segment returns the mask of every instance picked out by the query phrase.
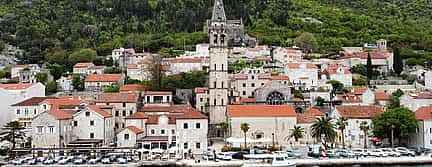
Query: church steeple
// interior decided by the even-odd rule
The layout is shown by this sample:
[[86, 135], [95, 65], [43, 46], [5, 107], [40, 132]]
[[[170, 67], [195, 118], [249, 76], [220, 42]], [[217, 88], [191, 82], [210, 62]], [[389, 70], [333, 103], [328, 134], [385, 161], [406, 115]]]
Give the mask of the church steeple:
[[226, 21], [226, 17], [224, 9], [223, 0], [215, 0], [214, 3], [213, 11], [212, 16], [212, 20], [215, 20]]

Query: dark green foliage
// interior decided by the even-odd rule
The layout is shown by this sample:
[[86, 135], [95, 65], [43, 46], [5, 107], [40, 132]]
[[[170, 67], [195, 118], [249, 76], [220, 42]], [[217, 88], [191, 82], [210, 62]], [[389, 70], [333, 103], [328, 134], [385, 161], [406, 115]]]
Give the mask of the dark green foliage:
[[318, 142], [320, 138], [321, 139], [322, 136], [320, 135], [324, 135], [324, 137], [325, 141], [330, 143], [334, 141], [336, 137], [336, 127], [334, 123], [333, 122], [332, 118], [328, 117], [327, 118], [323, 117], [321, 118], [317, 118], [317, 120], [311, 127], [311, 131], [312, 137], [314, 137]]
[[107, 93], [115, 93], [119, 92], [120, 88], [120, 86], [115, 84], [116, 85], [112, 85], [106, 88], [105, 88], [104, 92]]
[[0, 71], [0, 78], [10, 78], [11, 76], [11, 67], [5, 67], [4, 69]]
[[294, 45], [303, 49], [306, 53], [310, 53], [314, 51], [314, 50], [318, 48], [318, 44], [316, 39], [314, 35], [312, 33], [306, 32], [304, 33], [303, 33], [294, 40]]
[[44, 85], [48, 80], [48, 74], [44, 73], [39, 73], [34, 77], [36, 77], [36, 81], [39, 82], [43, 83]]
[[122, 70], [118, 68], [114, 67], [108, 67], [104, 69], [104, 74], [118, 74], [122, 73]]
[[301, 91], [296, 89], [293, 89], [292, 92], [295, 98], [305, 99], [304, 98], [304, 97]]
[[352, 81], [352, 85], [355, 86], [364, 86], [368, 85], [368, 79], [365, 77], [359, 76], [361, 77], [353, 77]]
[[351, 71], [354, 73], [359, 74], [365, 76], [367, 75], [367, 70], [365, 65], [360, 64], [358, 65], [357, 65], [351, 68]]
[[401, 89], [397, 89], [396, 91], [392, 93], [392, 96], [399, 97], [401, 97], [404, 93]]
[[203, 87], [207, 79], [206, 77], [206, 73], [202, 71], [192, 71], [194, 72], [186, 73], [182, 73], [165, 77], [164, 77], [162, 82], [163, 84], [163, 90], [175, 91], [177, 89], [193, 89], [197, 87]]
[[84, 77], [78, 74], [74, 74], [73, 77], [72, 84], [75, 90], [82, 91], [85, 89], [84, 82], [85, 77], [84, 79]]
[[259, 62], [257, 61], [251, 62], [241, 61], [237, 61], [233, 63], [229, 62], [228, 68], [228, 72], [231, 73], [237, 73], [241, 71], [242, 69], [250, 67], [248, 68], [257, 68], [262, 66], [263, 65]]
[[374, 134], [378, 137], [390, 139], [391, 135], [392, 128], [393, 126], [394, 136], [400, 143], [402, 139], [406, 139], [416, 132], [418, 125], [417, 121], [415, 117], [415, 113], [406, 108], [393, 108], [395, 109], [390, 109], [385, 112], [377, 117], [373, 118], [373, 130]]
[[[8, 123], [2, 127], [2, 131], [0, 134], [0, 140], [10, 142], [12, 146], [12, 147], [8, 149], [13, 150], [17, 147], [16, 146], [17, 142], [20, 140], [24, 140], [24, 134], [23, 130], [26, 129], [17, 121], [8, 122]], [[12, 152], [11, 157], [14, 157], [15, 154], [14, 155]]]
[[370, 80], [371, 80], [373, 76], [373, 72], [372, 59], [370, 53], [370, 51], [368, 54], [366, 68], [366, 75], [369, 81]]
[[344, 85], [340, 82], [336, 80], [331, 80], [327, 81], [327, 84], [331, 84], [333, 88], [334, 89], [336, 94], [346, 93], [344, 87]]
[[399, 75], [403, 70], [403, 59], [401, 55], [400, 54], [400, 50], [397, 46], [393, 51], [394, 56], [393, 59], [394, 59], [393, 66], [394, 72]]
[[66, 67], [58, 64], [52, 64], [54, 65], [49, 65], [48, 68], [50, 72], [50, 73], [53, 77], [55, 81], [56, 80], [60, 79], [63, 74], [63, 73], [67, 71], [65, 68]]
[[96, 51], [95, 51], [91, 49], [81, 49], [76, 51], [75, 51], [71, 53], [68, 59], [71, 64], [73, 65], [77, 63], [84, 62], [91, 62], [97, 59], [97, 55]]
[[57, 82], [55, 81], [51, 81], [46, 84], [45, 94], [47, 95], [51, 95], [55, 93], [57, 93], [58, 87]]

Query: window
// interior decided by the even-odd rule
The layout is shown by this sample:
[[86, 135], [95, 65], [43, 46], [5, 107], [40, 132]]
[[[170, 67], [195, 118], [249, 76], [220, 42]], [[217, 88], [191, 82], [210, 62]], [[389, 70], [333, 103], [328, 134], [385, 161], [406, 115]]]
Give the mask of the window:
[[184, 149], [188, 149], [188, 143], [184, 143]]
[[245, 95], [246, 95], [246, 91], [243, 91], [242, 94]]
[[200, 149], [200, 143], [198, 141], [196, 144], [196, 149]]
[[40, 126], [38, 127], [37, 128], [37, 133], [39, 134], [43, 133], [43, 128], [44, 127]]
[[126, 115], [126, 110], [123, 110], [122, 114], [124, 118]]
[[184, 123], [183, 126], [184, 129], [188, 129], [188, 123]]
[[90, 122], [90, 126], [94, 126], [94, 121], [92, 119]]
[[245, 87], [246, 87], [246, 83], [243, 83], [242, 86]]
[[129, 140], [129, 134], [124, 134], [124, 140]]
[[85, 116], [88, 117], [90, 116], [90, 112], [85, 112]]
[[73, 127], [74, 125], [75, 127], [78, 126], [78, 121], [74, 121], [73, 123]]
[[255, 76], [252, 75], [251, 78], [254, 79], [255, 79]]
[[90, 133], [90, 139], [93, 139], [94, 137], [94, 133]]
[[28, 109], [25, 109], [25, 116], [29, 115], [28, 114]]
[[20, 115], [20, 109], [17, 109], [16, 112], [17, 115]]
[[170, 102], [170, 96], [167, 96], [167, 102]]
[[46, 105], [43, 105], [43, 108], [44, 110], [48, 108], [47, 107]]
[[133, 113], [133, 111], [131, 109], [129, 113], [131, 116]]
[[214, 99], [214, 105], [217, 105], [216, 99]]
[[172, 134], [175, 134], [175, 130], [173, 128], [171, 131]]
[[221, 99], [221, 105], [224, 105], [224, 99]]
[[163, 135], [165, 134], [165, 130], [163, 129], [162, 128], [160, 132], [162, 136]]
[[214, 65], [214, 69], [216, 72], [217, 68], [217, 65], [215, 63]]
[[265, 83], [261, 83], [261, 86], [265, 85], [263, 84]]
[[155, 130], [153, 129], [151, 129], [151, 134], [155, 134]]
[[37, 110], [35, 108], [34, 110], [34, 115], [38, 114], [37, 113]]
[[118, 117], [119, 115], [119, 111], [115, 111], [115, 116]]
[[48, 128], [48, 130], [50, 134], [54, 134], [55, 132], [54, 126], [53, 128], [52, 126]]
[[221, 69], [223, 72], [224, 68], [224, 64], [221, 64]]
[[221, 88], [224, 88], [224, 82], [222, 80], [221, 84]]
[[125, 107], [126, 107], [126, 103], [123, 103], [122, 106]]
[[253, 83], [252, 82], [251, 87], [255, 87], [255, 83]]
[[200, 98], [200, 102], [203, 102], [203, 98]]
[[200, 129], [201, 128], [200, 123], [196, 123], [196, 129]]

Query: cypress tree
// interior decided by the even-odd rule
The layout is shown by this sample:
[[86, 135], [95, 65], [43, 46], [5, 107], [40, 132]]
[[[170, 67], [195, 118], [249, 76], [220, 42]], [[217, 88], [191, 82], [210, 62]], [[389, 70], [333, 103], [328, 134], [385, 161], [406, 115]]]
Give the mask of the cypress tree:
[[394, 61], [393, 64], [393, 68], [394, 72], [398, 75], [403, 71], [403, 60], [400, 54], [400, 50], [397, 46], [395, 49], [394, 47], [394, 53], [393, 51], [394, 57], [393, 56]]
[[367, 76], [368, 80], [371, 80], [373, 75], [373, 72], [372, 61], [370, 52], [368, 52], [367, 63], [366, 67], [367, 69]]

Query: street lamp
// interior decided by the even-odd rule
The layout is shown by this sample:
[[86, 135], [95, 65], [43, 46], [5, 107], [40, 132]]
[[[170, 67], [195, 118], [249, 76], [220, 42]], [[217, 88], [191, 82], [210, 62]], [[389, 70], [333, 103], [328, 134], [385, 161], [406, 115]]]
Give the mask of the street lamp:
[[272, 133], [272, 144], [273, 150], [275, 147], [275, 135], [276, 134]]

